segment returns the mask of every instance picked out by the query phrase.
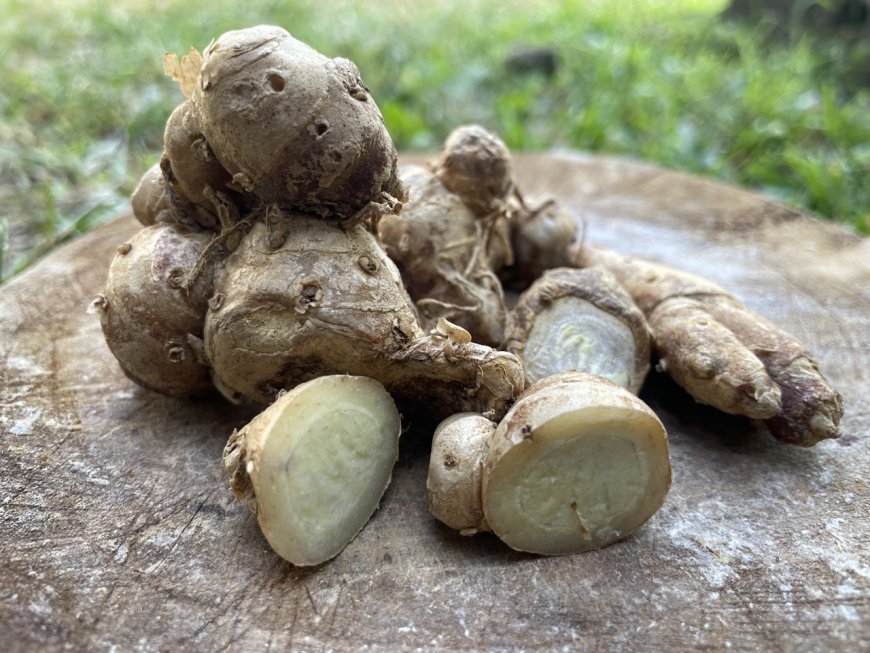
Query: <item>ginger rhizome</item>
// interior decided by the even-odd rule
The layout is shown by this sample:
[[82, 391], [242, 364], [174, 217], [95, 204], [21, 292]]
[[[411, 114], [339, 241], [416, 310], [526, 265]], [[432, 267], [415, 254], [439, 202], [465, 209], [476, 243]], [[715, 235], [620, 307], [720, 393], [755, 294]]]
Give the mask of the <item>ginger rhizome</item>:
[[509, 316], [504, 347], [523, 361], [527, 385], [563, 371], [580, 370], [601, 376], [637, 394], [649, 370], [651, 353], [651, 335], [644, 316], [615, 278], [607, 270], [593, 269], [556, 268], [546, 272], [522, 294]]
[[510, 220], [513, 263], [501, 269], [499, 274], [506, 286], [521, 290], [528, 287], [548, 270], [564, 267], [571, 265], [571, 247], [577, 239], [578, 224], [574, 217], [563, 209], [553, 199], [526, 199], [516, 187]]
[[[235, 489], [256, 500], [259, 520], [268, 540], [282, 556], [298, 564], [314, 564], [336, 554], [363, 525], [383, 491], [394, 460], [399, 420], [389, 395], [425, 406], [430, 414], [445, 417], [457, 411], [475, 411], [498, 420], [526, 385], [521, 363], [514, 355], [474, 342], [466, 330], [442, 318], [422, 324], [397, 270], [375, 234], [378, 220], [401, 209], [406, 192], [397, 172], [397, 156], [378, 109], [351, 61], [324, 57], [280, 28], [263, 26], [221, 35], [199, 58], [194, 51], [180, 62], [169, 56], [166, 67], [189, 97], [168, 118], [160, 163], [147, 171], [133, 196], [134, 215], [145, 227], [120, 249], [112, 264], [105, 293], [96, 301], [107, 343], [128, 376], [145, 387], [176, 396], [203, 393], [213, 386], [233, 401], [247, 399], [272, 405], [230, 441], [225, 461]], [[358, 415], [389, 416], [386, 423], [363, 419], [352, 430], [330, 412], [339, 405]], [[295, 489], [311, 486], [314, 502], [293, 503]], [[281, 476], [292, 458], [294, 474]]]
[[444, 318], [468, 330], [476, 342], [496, 346], [502, 341], [507, 311], [502, 287], [496, 272], [513, 261], [510, 239], [509, 205], [513, 187], [512, 168], [508, 151], [500, 139], [477, 125], [456, 129], [448, 138], [440, 158], [428, 168], [410, 166], [403, 169], [402, 178], [408, 187], [408, 202], [399, 214], [386, 216], [379, 222], [379, 235], [388, 254], [397, 264], [406, 287], [426, 325]]
[[515, 182], [510, 152], [497, 136], [477, 125], [459, 127], [449, 135], [441, 155], [427, 167], [407, 166], [402, 168], [402, 179], [408, 187], [408, 201], [401, 213], [386, 216], [379, 222], [379, 235], [389, 255], [397, 263], [406, 288], [426, 325], [444, 318], [468, 330], [476, 342], [497, 346], [503, 342], [507, 313], [502, 281], [519, 288], [526, 288], [547, 269], [570, 265], [569, 246], [576, 240], [576, 222], [552, 201], [526, 201]]
[[[500, 415], [524, 385], [521, 364], [511, 354], [473, 343], [465, 331], [452, 325], [426, 333], [422, 329], [396, 269], [372, 233], [361, 224], [340, 229], [320, 219], [277, 212], [268, 221], [258, 221], [233, 254], [226, 259], [205, 319], [205, 349], [222, 389], [268, 404], [280, 390], [324, 374], [347, 373], [376, 377], [395, 395], [417, 401], [426, 397], [428, 409], [443, 416], [460, 410], [475, 410]], [[275, 237], [279, 228], [284, 238]]]
[[403, 196], [403, 188], [398, 179], [396, 152], [379, 111], [353, 62], [342, 58], [329, 59], [277, 27], [264, 26], [227, 33], [219, 37], [204, 51], [202, 67], [190, 98], [199, 116], [202, 132], [220, 164], [231, 175], [233, 184], [267, 203], [274, 203], [285, 209], [331, 217], [351, 218], [373, 202], [388, 204]]
[[574, 553], [602, 547], [626, 536], [647, 521], [662, 505], [672, 480], [665, 429], [650, 408], [630, 392], [602, 378], [581, 372], [569, 372], [551, 376], [529, 387], [498, 425], [475, 414], [456, 415], [439, 425], [433, 443], [427, 483], [427, 501], [433, 516], [467, 536], [480, 531], [491, 531], [513, 549], [551, 555]]
[[210, 267], [206, 268], [193, 284], [186, 286], [188, 271], [195, 267], [210, 238], [204, 232], [193, 232], [178, 224], [158, 223], [144, 228], [120, 248], [112, 263], [104, 292], [95, 302], [108, 346], [119, 362], [126, 375], [140, 385], [171, 396], [185, 396], [204, 392], [211, 387], [209, 368], [201, 358], [204, 319], [213, 288]]
[[300, 385], [280, 397], [246, 426], [232, 435], [224, 451], [223, 465], [237, 499], [246, 501], [256, 514], [262, 532], [273, 549], [285, 559], [297, 565], [317, 565], [337, 555], [360, 531], [374, 512], [389, 483], [397, 457], [401, 423], [395, 404], [381, 384], [368, 377], [338, 375], [320, 377]]
[[[526, 200], [516, 185], [509, 150], [497, 136], [478, 126], [459, 127], [448, 138], [443, 152], [427, 167], [398, 168], [396, 150], [356, 66], [346, 59], [325, 57], [278, 27], [262, 26], [222, 34], [203, 53], [165, 59], [166, 71], [180, 83], [186, 98], [167, 119], [162, 157], [143, 177], [132, 198], [133, 213], [143, 227], [114, 258], [105, 291], [96, 301], [107, 343], [127, 376], [143, 386], [177, 397], [217, 390], [233, 401], [251, 400], [271, 406], [229, 440], [223, 461], [234, 492], [254, 505], [265, 537], [280, 555], [297, 564], [317, 564], [337, 554], [368, 520], [388, 483], [401, 427], [393, 398], [444, 419], [433, 442], [428, 499], [436, 517], [465, 533], [489, 529], [516, 549], [556, 555], [605, 546], [639, 527], [662, 503], [670, 481], [666, 436], [659, 420], [635, 395], [649, 367], [651, 330], [663, 366], [701, 401], [766, 421], [778, 438], [806, 446], [836, 433], [843, 402], [821, 377], [815, 359], [795, 340], [753, 314], [715, 285], [576, 246], [576, 221], [552, 201]], [[501, 282], [526, 291], [509, 316]]]
[[175, 222], [162, 170], [159, 163], [152, 166], [143, 176], [140, 180], [131, 197], [131, 207], [135, 218], [144, 226], [150, 226], [158, 222], [165, 223], [171, 223]]
[[[107, 340], [128, 374], [155, 389], [185, 395], [171, 364], [160, 361], [162, 373], [153, 371], [155, 357], [139, 355], [195, 338], [200, 345], [195, 370], [200, 381], [209, 377], [226, 396], [270, 403], [280, 391], [321, 375], [341, 373], [363, 374], [379, 379], [395, 394], [428, 403], [442, 417], [461, 409], [501, 416], [524, 385], [521, 364], [513, 356], [470, 341], [464, 329], [437, 320], [421, 324], [396, 268], [371, 230], [384, 213], [399, 211], [405, 190], [397, 175], [396, 153], [376, 106], [351, 61], [324, 57], [280, 28], [263, 26], [224, 34], [207, 48], [197, 75], [189, 61], [169, 68], [191, 94], [168, 118], [159, 176], [154, 167], [146, 173], [134, 198], [135, 213], [143, 224], [165, 224], [199, 246], [194, 257], [186, 254], [173, 267], [173, 281], [193, 305], [185, 310], [187, 333], [173, 323], [166, 343], [138, 342], [150, 336], [131, 327], [119, 335], [117, 325], [137, 322], [127, 314], [131, 309], [160, 317], [161, 310], [177, 311], [156, 292], [139, 292], [140, 283], [126, 283], [126, 259], [117, 256], [102, 307]], [[150, 242], [133, 241], [131, 245], [144, 266], [161, 252], [149, 251]], [[207, 383], [183, 386], [200, 393]], [[185, 361], [195, 358], [185, 348]]]
[[843, 410], [842, 397], [825, 379], [813, 354], [793, 336], [750, 310], [725, 290], [711, 281], [662, 265], [586, 245], [576, 248], [573, 260], [581, 267], [595, 266], [607, 269], [617, 278], [647, 317], [659, 357], [659, 366], [698, 401], [732, 414], [763, 420], [776, 439], [801, 446], [811, 446], [824, 439], [837, 437]]

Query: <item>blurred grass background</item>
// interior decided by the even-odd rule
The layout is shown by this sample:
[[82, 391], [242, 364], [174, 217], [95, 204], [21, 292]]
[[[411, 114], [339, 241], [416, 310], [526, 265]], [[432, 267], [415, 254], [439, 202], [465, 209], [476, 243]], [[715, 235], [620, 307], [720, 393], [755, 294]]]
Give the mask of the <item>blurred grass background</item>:
[[[195, 2], [127, 0], [62, 0], [46, 3], [18, 0], [0, 0], [0, 280], [9, 278], [56, 245], [128, 208], [128, 197], [141, 174], [159, 157], [165, 120], [183, 95], [162, 72], [163, 52], [186, 53], [191, 46], [201, 50], [223, 31], [260, 23], [277, 23], [324, 53], [354, 59], [378, 103], [399, 150], [436, 150], [452, 127], [476, 121], [498, 132], [514, 150], [571, 148], [633, 157], [753, 188], [795, 206], [847, 224], [862, 233], [870, 233], [870, 54], [868, 42], [830, 34], [810, 34], [770, 19], [735, 25], [719, 16], [728, 0], [561, 0], [466, 0], [441, 3], [265, 0]], [[558, 65], [551, 76], [544, 69], [520, 72], [506, 64], [518, 51], [542, 47], [556, 55]]]

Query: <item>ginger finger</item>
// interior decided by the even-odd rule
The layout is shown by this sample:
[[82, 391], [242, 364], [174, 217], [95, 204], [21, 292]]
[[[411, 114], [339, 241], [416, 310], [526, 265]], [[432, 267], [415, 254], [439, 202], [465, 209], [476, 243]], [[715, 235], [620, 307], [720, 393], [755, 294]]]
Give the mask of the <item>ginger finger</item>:
[[688, 388], [695, 399], [702, 403], [715, 406], [730, 413], [758, 419], [772, 418], [781, 410], [780, 388], [766, 372], [763, 362], [741, 343], [735, 334], [710, 316], [702, 304], [693, 299], [675, 298], [659, 305], [650, 316], [650, 326], [655, 334], [659, 360], [658, 367], [669, 374], [681, 387]]
[[704, 305], [714, 318], [734, 332], [741, 334], [741, 340], [761, 359], [771, 375], [779, 384], [782, 395], [782, 410], [765, 424], [778, 439], [803, 446], [810, 446], [823, 439], [837, 437], [839, 422], [843, 413], [843, 403], [841, 395], [830, 387], [819, 369], [819, 363], [808, 349], [795, 338], [767, 320], [742, 308], [730, 297], [708, 298]]
[[479, 126], [472, 125], [458, 128], [449, 135], [442, 154], [428, 169], [410, 165], [402, 169], [402, 181], [408, 188], [408, 201], [400, 214], [384, 216], [378, 224], [379, 236], [388, 254], [399, 268], [407, 290], [421, 315], [426, 329], [442, 317], [468, 330], [476, 342], [494, 347], [502, 341], [507, 313], [503, 291], [496, 272], [513, 261], [509, 223], [513, 180], [510, 153], [498, 137]]
[[464, 535], [470, 535], [489, 530], [484, 517], [481, 493], [481, 476], [483, 469], [483, 460], [497, 424], [477, 413], [466, 412], [454, 415], [441, 422], [434, 433], [426, 489], [427, 504], [431, 513], [443, 523]]
[[131, 204], [134, 217], [144, 226], [150, 226], [158, 222], [170, 222], [174, 221], [163, 175], [159, 164], [155, 164], [145, 172], [131, 196]]
[[[598, 266], [611, 270], [648, 318], [665, 369], [696, 399], [729, 413], [761, 417], [778, 440], [801, 446], [811, 446], [824, 439], [837, 437], [843, 412], [842, 398], [820, 372], [818, 361], [795, 337], [754, 313], [726, 291], [711, 281], [655, 263], [584, 245], [574, 250], [573, 260], [579, 267]], [[766, 376], [762, 374], [753, 357], [763, 365]], [[780, 408], [773, 414], [767, 414], [778, 402]], [[768, 380], [778, 387], [779, 399]], [[723, 330], [729, 330], [733, 337], [723, 335]]]
[[232, 176], [232, 185], [255, 195], [261, 201], [322, 217], [350, 219], [384, 194], [396, 199], [404, 198], [404, 189], [398, 179], [396, 152], [379, 111], [354, 64], [345, 58], [327, 58], [280, 27], [263, 25], [224, 33], [203, 52], [202, 68], [189, 100], [199, 119], [199, 126], [217, 162]]

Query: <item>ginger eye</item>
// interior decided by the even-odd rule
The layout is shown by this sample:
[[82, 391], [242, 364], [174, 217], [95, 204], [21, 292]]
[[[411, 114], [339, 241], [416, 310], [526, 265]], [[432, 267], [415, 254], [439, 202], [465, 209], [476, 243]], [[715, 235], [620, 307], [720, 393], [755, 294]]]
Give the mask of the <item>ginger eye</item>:
[[270, 73], [267, 77], [267, 81], [272, 90], [276, 92], [280, 92], [284, 90], [285, 86], [285, 81], [282, 76], [276, 73]]

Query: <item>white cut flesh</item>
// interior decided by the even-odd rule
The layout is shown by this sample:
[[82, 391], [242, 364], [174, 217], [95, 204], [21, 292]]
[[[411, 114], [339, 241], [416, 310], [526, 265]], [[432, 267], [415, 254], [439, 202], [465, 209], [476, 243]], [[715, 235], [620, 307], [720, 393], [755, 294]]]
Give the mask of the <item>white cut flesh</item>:
[[569, 370], [579, 370], [600, 376], [626, 388], [634, 377], [636, 349], [634, 337], [629, 327], [618, 318], [577, 297], [567, 296], [556, 299], [553, 303], [536, 315], [533, 325], [528, 334], [523, 354], [523, 361], [528, 382], [532, 383], [557, 373]]
[[670, 468], [666, 436], [660, 423], [654, 416], [629, 408], [611, 407], [603, 408], [589, 407], [555, 416], [536, 427], [529, 438], [518, 442], [500, 458], [491, 470], [485, 490], [484, 510], [489, 527], [508, 545], [519, 550], [550, 555], [569, 554], [603, 547], [625, 536], [646, 522], [662, 505], [670, 484]]
[[277, 400], [270, 422], [264, 425], [259, 457], [250, 472], [258, 507], [258, 520], [266, 538], [277, 553], [296, 565], [315, 565], [334, 557], [353, 539], [371, 517], [389, 483], [398, 452], [400, 418], [391, 397], [378, 382], [365, 377], [326, 376], [302, 385]]

